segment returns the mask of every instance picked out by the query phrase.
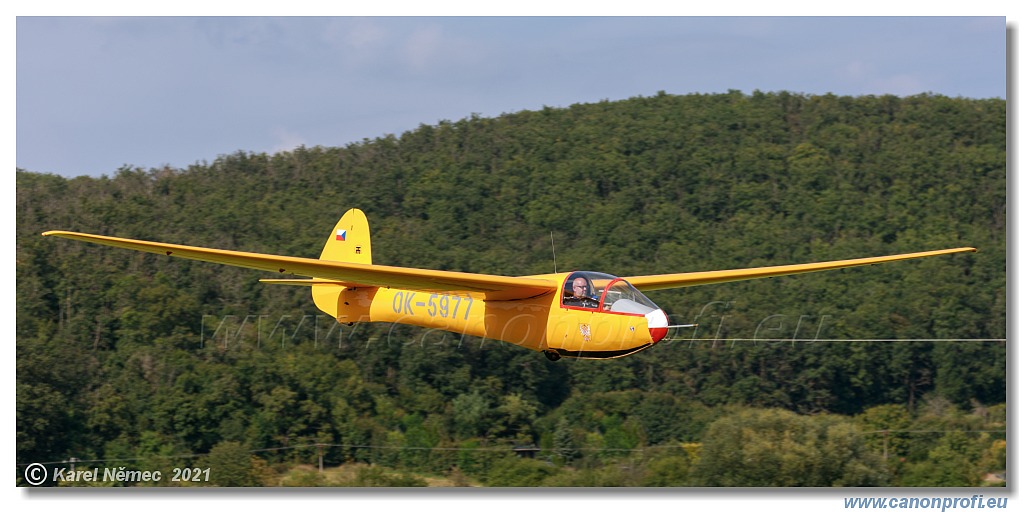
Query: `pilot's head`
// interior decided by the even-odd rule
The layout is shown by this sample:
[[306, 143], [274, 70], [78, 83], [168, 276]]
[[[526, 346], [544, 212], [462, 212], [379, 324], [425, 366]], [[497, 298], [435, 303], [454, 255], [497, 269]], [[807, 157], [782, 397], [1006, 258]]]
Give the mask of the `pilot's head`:
[[588, 296], [589, 294], [588, 284], [586, 279], [582, 277], [579, 277], [573, 280], [573, 296], [578, 298]]

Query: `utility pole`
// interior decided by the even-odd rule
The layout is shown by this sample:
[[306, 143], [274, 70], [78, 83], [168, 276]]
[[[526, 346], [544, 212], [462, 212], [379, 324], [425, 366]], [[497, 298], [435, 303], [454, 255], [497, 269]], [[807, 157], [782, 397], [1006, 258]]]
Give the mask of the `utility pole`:
[[318, 456], [319, 462], [319, 473], [322, 474], [323, 472], [323, 444], [319, 443], [317, 443]]

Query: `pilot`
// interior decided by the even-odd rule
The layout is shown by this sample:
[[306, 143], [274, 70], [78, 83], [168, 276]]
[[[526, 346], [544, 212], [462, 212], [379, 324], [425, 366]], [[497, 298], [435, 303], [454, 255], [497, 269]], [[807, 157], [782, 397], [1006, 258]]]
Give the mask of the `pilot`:
[[586, 278], [582, 277], [576, 277], [572, 283], [572, 296], [565, 297], [563, 301], [563, 305], [570, 306], [590, 308], [598, 308], [598, 301], [592, 295], [590, 291], [590, 286]]

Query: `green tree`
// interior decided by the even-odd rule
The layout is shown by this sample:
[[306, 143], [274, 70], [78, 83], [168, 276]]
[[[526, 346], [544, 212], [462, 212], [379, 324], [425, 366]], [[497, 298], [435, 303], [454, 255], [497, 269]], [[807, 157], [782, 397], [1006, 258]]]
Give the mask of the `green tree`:
[[580, 452], [576, 444], [572, 427], [565, 417], [560, 417], [557, 423], [553, 438], [553, 449], [554, 453], [563, 464], [572, 464], [573, 460], [580, 456]]
[[491, 417], [491, 409], [487, 399], [475, 391], [469, 394], [461, 394], [453, 399], [451, 404], [452, 410], [452, 419], [454, 423], [455, 431], [458, 435], [465, 438], [483, 435], [490, 425]]
[[499, 415], [498, 425], [505, 434], [522, 440], [532, 438], [531, 426], [536, 417], [537, 407], [523, 398], [520, 394], [514, 393], [504, 397], [496, 410]]
[[536, 487], [542, 485], [545, 479], [557, 473], [558, 469], [548, 463], [526, 458], [506, 457], [495, 462], [487, 473], [486, 484], [490, 487]]
[[203, 459], [210, 472], [210, 484], [222, 487], [254, 487], [263, 485], [260, 472], [261, 465], [254, 461], [255, 457], [240, 443], [232, 441], [223, 441], [214, 446], [209, 453]]
[[950, 432], [943, 435], [938, 444], [928, 452], [928, 457], [923, 461], [911, 464], [901, 479], [901, 484], [909, 486], [940, 487], [967, 487], [980, 485], [980, 473], [971, 443], [963, 432]]
[[865, 434], [866, 442], [876, 453], [882, 454], [884, 459], [908, 455], [909, 450], [910, 436], [909, 432], [912, 422], [911, 416], [903, 405], [889, 404], [870, 408], [854, 418], [861, 430]]
[[886, 482], [887, 474], [881, 457], [868, 450], [856, 428], [847, 420], [832, 415], [802, 416], [784, 410], [742, 410], [718, 419], [709, 427], [704, 439], [701, 457], [695, 469], [696, 484], [712, 486], [781, 486], [785, 487], [858, 486], [880, 485]]
[[[446, 121], [341, 147], [302, 147], [274, 154], [238, 152], [180, 169], [123, 167], [101, 177], [67, 177], [16, 170], [16, 253], [17, 451], [19, 464], [40, 460], [138, 458], [149, 468], [162, 468], [180, 453], [203, 453], [228, 440], [256, 449], [326, 443], [325, 458], [445, 472], [451, 464], [482, 481], [511, 442], [539, 442], [553, 448], [559, 417], [567, 419], [582, 457], [552, 479], [598, 485], [640, 481], [638, 462], [619, 450], [704, 440], [713, 422], [744, 407], [777, 408], [822, 418], [834, 413], [854, 417], [871, 452], [885, 453], [883, 430], [896, 428], [885, 407], [897, 403], [912, 417], [911, 431], [969, 431], [964, 454], [983, 471], [997, 466], [1003, 425], [977, 411], [993, 410], [1006, 399], [1006, 342], [800, 343], [666, 340], [644, 352], [617, 361], [548, 361], [535, 353], [502, 343], [388, 324], [341, 325], [319, 314], [304, 287], [265, 286], [248, 270], [39, 237], [43, 230], [64, 229], [238, 250], [317, 257], [329, 227], [348, 206], [364, 208], [374, 228], [374, 259], [381, 264], [511, 275], [549, 274], [553, 238], [559, 267], [635, 275], [807, 262], [972, 245], [978, 253], [791, 277], [650, 293], [677, 323], [699, 323], [693, 338], [1006, 338], [1006, 102], [931, 95], [860, 97], [731, 91], [724, 94], [663, 95]], [[920, 462], [944, 460], [942, 433], [894, 434], [888, 440], [905, 461], [889, 457], [896, 483]], [[760, 455], [841, 453], [844, 427], [835, 429], [837, 440], [770, 442]], [[402, 446], [474, 447], [470, 450], [402, 462]], [[309, 462], [311, 448], [261, 452], [267, 463]], [[852, 468], [831, 483], [871, 481]]]
[[691, 479], [690, 474], [692, 465], [688, 457], [676, 455], [658, 458], [648, 463], [644, 471], [643, 486], [650, 487], [674, 487], [687, 486], [691, 485]]

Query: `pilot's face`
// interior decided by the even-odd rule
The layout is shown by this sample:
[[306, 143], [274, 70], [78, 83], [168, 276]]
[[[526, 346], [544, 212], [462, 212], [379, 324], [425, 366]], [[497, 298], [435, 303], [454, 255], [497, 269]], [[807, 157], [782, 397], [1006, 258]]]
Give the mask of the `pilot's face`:
[[587, 289], [587, 283], [585, 279], [581, 278], [576, 278], [573, 282], [573, 291], [574, 297], [581, 297], [585, 296]]

